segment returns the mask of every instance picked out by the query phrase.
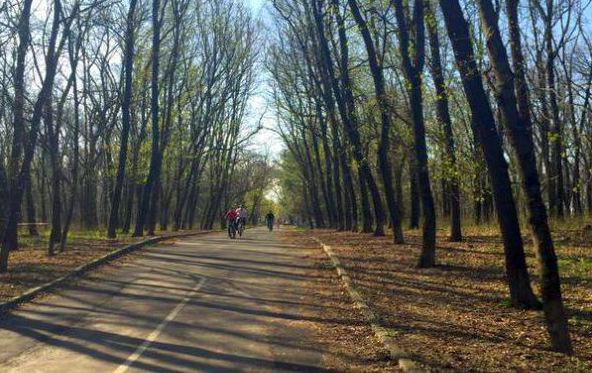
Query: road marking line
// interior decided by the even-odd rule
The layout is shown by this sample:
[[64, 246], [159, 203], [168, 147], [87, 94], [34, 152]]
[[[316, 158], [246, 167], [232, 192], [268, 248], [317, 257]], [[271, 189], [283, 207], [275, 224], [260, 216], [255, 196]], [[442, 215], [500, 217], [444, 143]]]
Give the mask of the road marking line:
[[186, 304], [197, 292], [205, 283], [205, 278], [202, 278], [199, 282], [166, 317], [161, 322], [135, 351], [133, 354], [128, 357], [126, 361], [117, 368], [113, 373], [123, 373], [127, 371], [135, 361], [137, 361], [146, 350], [158, 337], [170, 321], [172, 321]]

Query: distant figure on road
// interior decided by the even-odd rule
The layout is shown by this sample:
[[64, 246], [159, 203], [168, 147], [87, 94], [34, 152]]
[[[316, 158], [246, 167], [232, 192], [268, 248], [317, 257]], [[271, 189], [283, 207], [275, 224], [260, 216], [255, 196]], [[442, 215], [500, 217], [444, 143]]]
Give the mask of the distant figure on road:
[[269, 230], [270, 231], [274, 230], [273, 229], [273, 228], [275, 217], [272, 211], [270, 211], [266, 216], [266, 223]]
[[236, 210], [238, 216], [239, 222], [243, 224], [243, 227], [245, 227], [247, 222], [248, 214], [247, 210], [243, 205], [239, 205], [239, 206]]
[[242, 236], [244, 231], [246, 227], [246, 224], [248, 215], [247, 211], [244, 207], [243, 205], [238, 205], [240, 206], [236, 209], [237, 217], [237, 224], [236, 222], [237, 231], [242, 238]]

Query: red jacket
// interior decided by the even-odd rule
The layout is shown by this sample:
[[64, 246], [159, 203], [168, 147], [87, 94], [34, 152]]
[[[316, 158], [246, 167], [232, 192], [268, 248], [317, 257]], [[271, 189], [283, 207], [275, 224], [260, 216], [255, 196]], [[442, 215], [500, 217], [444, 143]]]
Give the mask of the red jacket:
[[235, 220], [238, 216], [238, 212], [237, 214], [236, 209], [231, 209], [226, 212], [225, 217], [228, 220]]

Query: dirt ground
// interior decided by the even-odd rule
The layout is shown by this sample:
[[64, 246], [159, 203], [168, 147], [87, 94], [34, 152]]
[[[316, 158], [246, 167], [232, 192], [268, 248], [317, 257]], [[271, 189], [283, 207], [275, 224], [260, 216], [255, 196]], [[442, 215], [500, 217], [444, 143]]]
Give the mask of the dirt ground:
[[[418, 360], [437, 371], [456, 370], [491, 371], [509, 370], [518, 371], [592, 371], [592, 247], [588, 238], [576, 232], [567, 231], [555, 232], [565, 302], [569, 312], [571, 332], [576, 355], [569, 357], [549, 351], [548, 339], [541, 312], [516, 310], [509, 306], [503, 268], [503, 251], [496, 231], [469, 230], [463, 243], [448, 243], [442, 230], [438, 238], [438, 267], [419, 271], [415, 266], [420, 246], [419, 231], [406, 232], [407, 245], [392, 245], [390, 236], [378, 238], [365, 234], [337, 232], [325, 230], [309, 231], [282, 230], [280, 234], [283, 240], [308, 248], [319, 247], [311, 238], [315, 236], [333, 247], [358, 289], [398, 342]], [[318, 337], [330, 350], [323, 365], [333, 371], [397, 371], [396, 364], [388, 359], [387, 351], [377, 341], [360, 313], [354, 308], [324, 252], [319, 248], [310, 257], [318, 273], [308, 286], [320, 303], [331, 307], [323, 307], [324, 326], [317, 326]], [[46, 256], [46, 237], [23, 239], [19, 250], [11, 254], [10, 273], [0, 276], [0, 301], [4, 301], [29, 289], [60, 277], [78, 266], [134, 241], [130, 238], [112, 241], [86, 235], [74, 234], [65, 253], [50, 257]], [[528, 247], [528, 260], [536, 291], [536, 265], [533, 251]]]
[[[307, 291], [313, 294], [322, 307], [322, 315], [300, 315], [324, 319], [323, 323], [311, 323], [316, 332], [316, 339], [322, 343], [328, 351], [324, 355], [323, 366], [330, 371], [349, 372], [373, 372], [398, 371], [397, 364], [388, 358], [388, 353], [375, 337], [369, 325], [360, 312], [354, 308], [352, 303], [324, 252], [320, 249], [311, 251], [315, 254], [308, 257], [316, 268], [315, 274], [308, 283]], [[280, 238], [292, 244], [296, 244], [303, 249], [318, 249], [318, 244], [307, 235], [291, 230], [279, 230]]]
[[[371, 308], [379, 314], [384, 325], [417, 360], [436, 370], [513, 371], [592, 371], [592, 249], [588, 241], [568, 232], [555, 233], [565, 301], [568, 310], [575, 355], [570, 357], [550, 351], [547, 334], [541, 312], [517, 310], [509, 307], [503, 267], [503, 252], [496, 232], [470, 232], [463, 243], [446, 243], [445, 232], [439, 232], [437, 253], [439, 265], [435, 269], [420, 270], [415, 267], [419, 252], [420, 237], [417, 231], [406, 232], [407, 245], [393, 245], [390, 237], [376, 237], [364, 234], [317, 230], [294, 232], [287, 238], [295, 242], [305, 242], [314, 235], [333, 248]], [[535, 289], [537, 284], [534, 254], [529, 246], [528, 259]], [[353, 333], [344, 344], [363, 350], [369, 346], [360, 344]], [[329, 267], [328, 260], [319, 248], [318, 262], [320, 267]], [[335, 272], [327, 276], [327, 281], [334, 281]]]

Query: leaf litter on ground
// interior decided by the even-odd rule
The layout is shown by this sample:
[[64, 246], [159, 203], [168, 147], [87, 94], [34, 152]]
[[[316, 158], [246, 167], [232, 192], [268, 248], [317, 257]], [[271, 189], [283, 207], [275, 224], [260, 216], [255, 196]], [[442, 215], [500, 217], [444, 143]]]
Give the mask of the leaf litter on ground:
[[[352, 279], [355, 286], [402, 346], [421, 362], [436, 370], [466, 370], [489, 371], [511, 370], [534, 371], [547, 370], [577, 372], [592, 371], [592, 283], [590, 241], [563, 240], [557, 247], [565, 300], [575, 352], [574, 356], [568, 356], [550, 351], [542, 312], [520, 310], [510, 307], [504, 272], [504, 257], [500, 239], [495, 229], [481, 231], [477, 228], [467, 230], [465, 240], [459, 243], [448, 242], [445, 231], [439, 231], [437, 254], [438, 267], [420, 271], [416, 266], [421, 244], [421, 231], [407, 231], [405, 245], [392, 245], [392, 237], [377, 237], [367, 234], [323, 230], [292, 232], [290, 239], [294, 242], [300, 242], [313, 235], [332, 247]], [[538, 291], [536, 259], [532, 247], [527, 246], [527, 259], [535, 291]], [[328, 259], [322, 255], [318, 255], [319, 266], [326, 266]], [[566, 237], [570, 234], [558, 234]]]

